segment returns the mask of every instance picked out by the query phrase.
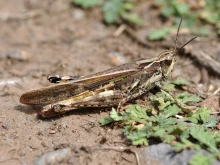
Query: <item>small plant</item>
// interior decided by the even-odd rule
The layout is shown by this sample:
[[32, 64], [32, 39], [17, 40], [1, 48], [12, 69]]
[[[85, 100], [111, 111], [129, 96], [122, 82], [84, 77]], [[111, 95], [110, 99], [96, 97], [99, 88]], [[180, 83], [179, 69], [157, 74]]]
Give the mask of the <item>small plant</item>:
[[[202, 100], [198, 97], [185, 92], [176, 95], [176, 100], [168, 93], [162, 90], [154, 95], [150, 96], [149, 99], [151, 106], [145, 107], [138, 105], [131, 106], [123, 112], [117, 113], [114, 109], [110, 112], [110, 116], [100, 120], [100, 125], [105, 125], [110, 123], [114, 123], [123, 126], [123, 132], [127, 139], [131, 141], [132, 145], [143, 145], [148, 146], [151, 139], [166, 143], [171, 144], [175, 150], [179, 152], [185, 149], [190, 149], [201, 150], [202, 148], [210, 152], [214, 156], [210, 157], [207, 157], [200, 155], [207, 163], [211, 162], [213, 157], [220, 159], [220, 153], [218, 149], [220, 142], [220, 134], [216, 131], [212, 131], [208, 128], [215, 128], [216, 124], [217, 124], [216, 117], [211, 115], [211, 111], [204, 107], [198, 108], [195, 113], [191, 112], [192, 113], [185, 114], [181, 107], [190, 107], [189, 105], [200, 102]], [[164, 88], [172, 90], [176, 92], [177, 87], [180, 87], [184, 85], [188, 85], [188, 82], [182, 79], [177, 79], [177, 80], [168, 82], [163, 84]], [[198, 156], [194, 156], [190, 162], [190, 164], [195, 165], [195, 161], [197, 160]], [[178, 101], [178, 104], [175, 102]]]
[[135, 14], [130, 12], [134, 9], [134, 4], [132, 1], [126, 0], [72, 0], [74, 4], [78, 5], [83, 8], [85, 9], [90, 8], [97, 6], [99, 6], [102, 8], [104, 21], [108, 24], [110, 24], [115, 23], [121, 19], [121, 20], [130, 22], [131, 23], [138, 25], [142, 24], [142, 19]]
[[195, 155], [194, 155], [191, 160], [190, 159], [189, 165], [211, 165], [213, 161], [212, 157], [210, 156], [206, 156], [200, 153]]
[[[181, 17], [184, 17], [184, 22], [181, 28], [187, 28], [190, 33], [203, 36], [207, 36], [211, 33], [207, 25], [202, 26], [204, 23], [212, 25], [216, 28], [218, 35], [220, 35], [220, 0], [198, 0], [197, 4], [190, 1], [184, 0], [180, 1], [172, 0], [154, 0], [153, 4], [159, 9], [161, 16], [172, 21], [173, 26], [159, 29], [151, 33], [148, 37], [149, 40], [160, 40], [166, 38], [171, 32], [175, 31], [180, 21]], [[144, 22], [142, 20], [137, 14], [131, 13], [138, 1], [122, 0], [72, 0], [73, 3], [85, 9], [92, 8], [97, 6], [102, 8], [104, 21], [108, 24], [112, 24], [120, 21], [120, 20], [128, 22], [133, 24], [140, 25]]]
[[184, 22], [182, 26], [184, 29], [184, 27], [188, 29], [192, 33], [198, 35], [207, 36], [210, 32], [207, 26], [201, 26], [202, 21], [208, 23], [206, 24], [210, 24], [214, 25], [217, 30], [218, 35], [220, 35], [220, 1], [218, 0], [199, 0], [196, 4], [190, 3], [191, 1], [162, 0], [155, 0], [155, 4], [159, 7], [160, 13], [162, 16], [170, 20], [172, 20], [173, 26], [169, 28], [165, 28], [154, 31], [148, 38], [150, 40], [157, 40], [166, 38], [168, 34], [172, 31], [173, 31], [174, 27], [177, 27], [179, 22], [180, 18], [184, 16]]

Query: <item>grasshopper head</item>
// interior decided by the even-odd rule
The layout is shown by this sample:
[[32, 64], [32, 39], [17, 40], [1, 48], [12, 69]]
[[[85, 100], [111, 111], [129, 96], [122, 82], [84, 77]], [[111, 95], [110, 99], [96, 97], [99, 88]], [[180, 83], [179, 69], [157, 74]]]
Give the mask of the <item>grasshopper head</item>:
[[165, 79], [168, 78], [173, 70], [174, 66], [176, 60], [175, 59], [176, 52], [174, 51], [167, 50], [163, 52], [164, 53], [159, 54], [158, 59], [159, 62], [161, 67], [162, 74]]
[[179, 52], [179, 51], [189, 43], [198, 37], [195, 37], [190, 40], [184, 44], [184, 45], [177, 49], [177, 45], [178, 37], [179, 32], [182, 21], [182, 18], [179, 24], [175, 40], [175, 49], [173, 51], [169, 50], [167, 50], [162, 53], [158, 55], [158, 59], [157, 60], [160, 64], [161, 69], [162, 73], [162, 74], [165, 79], [168, 78], [173, 70], [174, 66], [176, 59], [175, 61], [175, 57]]
[[173, 71], [176, 60], [175, 58], [179, 51], [192, 41], [198, 37], [194, 37], [191, 39], [182, 46], [177, 50], [175, 46], [175, 49], [173, 51], [169, 50], [164, 51], [163, 53], [159, 54], [156, 62], [159, 62], [160, 64], [161, 69], [162, 73], [162, 74], [165, 79], [169, 77], [172, 72]]

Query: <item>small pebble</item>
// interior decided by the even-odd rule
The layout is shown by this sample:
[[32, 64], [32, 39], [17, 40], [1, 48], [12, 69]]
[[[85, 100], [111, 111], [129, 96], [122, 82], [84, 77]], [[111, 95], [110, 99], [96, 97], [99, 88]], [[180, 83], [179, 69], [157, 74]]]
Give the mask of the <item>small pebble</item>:
[[112, 63], [116, 65], [120, 65], [126, 63], [128, 61], [126, 57], [122, 54], [118, 52], [112, 52], [107, 55], [110, 57]]
[[26, 61], [30, 59], [30, 55], [26, 52], [24, 51], [14, 50], [7, 53], [7, 58], [20, 61]]
[[74, 10], [72, 14], [75, 20], [80, 20], [84, 19], [85, 15], [84, 11], [79, 9], [75, 9], [77, 10]]
[[54, 130], [50, 130], [49, 134], [55, 134], [57, 132]]

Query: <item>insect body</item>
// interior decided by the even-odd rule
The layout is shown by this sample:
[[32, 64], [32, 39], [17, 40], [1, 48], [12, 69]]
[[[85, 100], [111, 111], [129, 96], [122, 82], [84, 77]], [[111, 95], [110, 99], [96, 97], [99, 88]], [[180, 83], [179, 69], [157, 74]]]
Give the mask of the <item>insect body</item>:
[[[119, 106], [126, 102], [139, 96], [145, 93], [155, 86], [155, 84], [169, 77], [173, 69], [175, 62], [176, 50], [176, 46], [174, 51], [167, 50], [160, 54], [156, 58], [150, 59], [144, 59], [129, 63], [94, 74], [86, 76], [77, 77], [67, 76], [62, 77], [58, 76], [49, 76], [48, 79], [49, 81], [57, 84], [51, 86], [30, 91], [23, 94], [20, 98], [20, 102], [24, 104], [31, 105], [40, 105], [44, 108], [40, 112], [41, 117], [50, 117], [76, 109], [90, 107], [106, 107]], [[176, 42], [177, 43], [178, 32], [177, 31]], [[194, 39], [194, 38], [184, 45], [184, 46]]]
[[[31, 105], [43, 105], [43, 110], [39, 113], [44, 117], [48, 117], [67, 112], [67, 111], [84, 107], [106, 107], [117, 106], [118, 104], [126, 102], [139, 96], [146, 92], [152, 88], [156, 82], [160, 81], [165, 78], [171, 73], [173, 66], [175, 62], [174, 57], [175, 54], [171, 51], [166, 51], [162, 53], [156, 58], [148, 60], [147, 59], [135, 61], [135, 62], [126, 64], [101, 72], [92, 75], [79, 77], [79, 78], [71, 80], [71, 79], [67, 82], [60, 82], [52, 86], [30, 91], [23, 94], [20, 99], [20, 103]], [[63, 80], [58, 77], [49, 77], [49, 80], [56, 82], [55, 79]]]

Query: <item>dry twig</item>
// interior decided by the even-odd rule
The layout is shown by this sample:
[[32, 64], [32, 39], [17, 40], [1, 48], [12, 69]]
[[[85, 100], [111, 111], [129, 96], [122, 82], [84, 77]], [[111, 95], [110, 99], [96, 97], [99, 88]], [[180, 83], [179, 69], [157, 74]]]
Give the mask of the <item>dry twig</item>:
[[36, 10], [25, 13], [19, 14], [21, 13], [17, 14], [14, 14], [14, 15], [7, 13], [0, 13], [0, 21], [7, 22], [5, 21], [18, 20], [23, 20], [28, 19], [39, 16], [43, 14], [43, 10], [41, 9], [37, 10]]
[[195, 49], [195, 48], [191, 46], [187, 46], [186, 48], [185, 46], [186, 51], [190, 53], [192, 57], [196, 59], [200, 64], [208, 68], [210, 68], [216, 73], [219, 75], [220, 75], [220, 63], [213, 59], [207, 54], [205, 53], [201, 50]]

